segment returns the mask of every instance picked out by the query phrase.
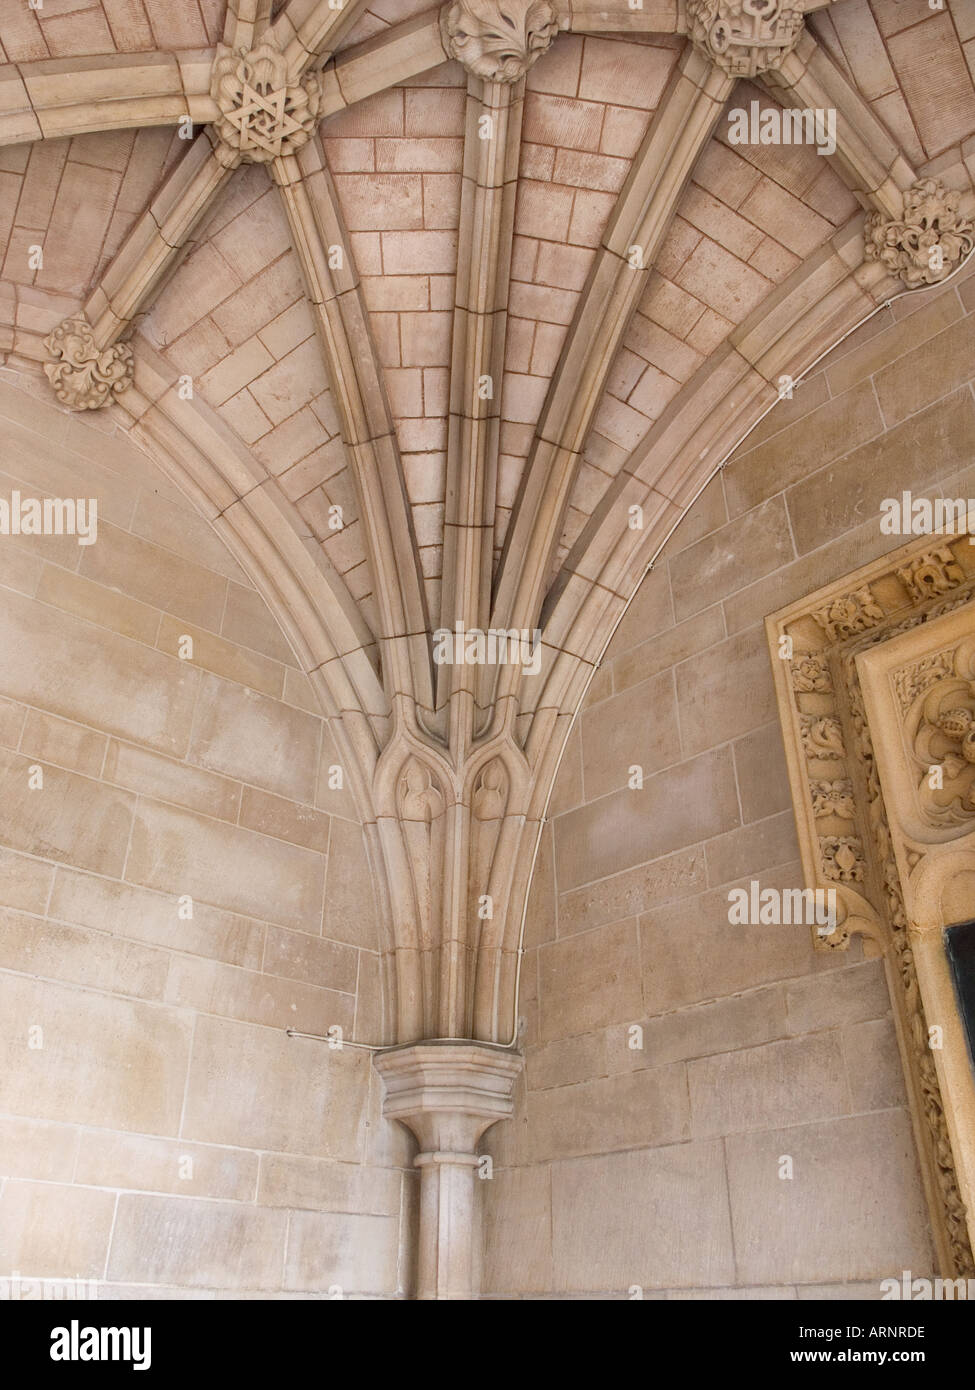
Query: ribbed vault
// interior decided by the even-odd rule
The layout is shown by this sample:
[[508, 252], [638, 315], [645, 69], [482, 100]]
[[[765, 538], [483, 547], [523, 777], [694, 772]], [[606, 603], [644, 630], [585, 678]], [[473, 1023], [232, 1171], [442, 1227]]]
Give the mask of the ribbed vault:
[[[48, 376], [67, 407], [103, 407], [166, 469], [221, 534], [281, 622], [331, 721], [366, 827], [385, 927], [389, 1040], [450, 1037], [512, 1042], [521, 924], [535, 846], [564, 739], [614, 627], [670, 531], [742, 436], [835, 340], [896, 293], [945, 278], [970, 248], [975, 166], [975, 27], [965, 15], [896, 0], [838, 0], [756, 13], [741, 0], [650, 0], [641, 7], [460, 0], [443, 8], [329, 0], [182, 0], [121, 6], [107, 0], [81, 8], [21, 6], [2, 36], [7, 65], [0, 70], [0, 233], [5, 244], [0, 325], [7, 362]], [[835, 152], [826, 159], [808, 144], [733, 143], [728, 110], [820, 109], [835, 111]], [[437, 664], [434, 631], [454, 628], [541, 631], [538, 670], [520, 663]]]

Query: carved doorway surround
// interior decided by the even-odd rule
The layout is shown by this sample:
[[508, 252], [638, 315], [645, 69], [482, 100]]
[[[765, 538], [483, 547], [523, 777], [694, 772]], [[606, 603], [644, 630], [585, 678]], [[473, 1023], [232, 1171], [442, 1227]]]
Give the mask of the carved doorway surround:
[[853, 935], [861, 935], [866, 956], [883, 956], [938, 1263], [944, 1278], [975, 1275], [975, 1079], [945, 954], [943, 928], [975, 916], [975, 547], [965, 533], [922, 537], [769, 617], [766, 621], [806, 887], [836, 890], [836, 924], [831, 934], [812, 936], [818, 950], [846, 950]]

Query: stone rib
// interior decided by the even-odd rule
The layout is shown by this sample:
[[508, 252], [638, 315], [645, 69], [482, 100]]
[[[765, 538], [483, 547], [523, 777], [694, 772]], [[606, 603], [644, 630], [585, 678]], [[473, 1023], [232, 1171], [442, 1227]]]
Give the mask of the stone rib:
[[230, 48], [248, 50], [254, 47], [267, 27], [271, 16], [272, 0], [228, 0], [222, 41]]
[[849, 188], [865, 208], [899, 219], [903, 209], [902, 193], [915, 181], [916, 175], [911, 165], [865, 100], [810, 34], [805, 32], [794, 52], [785, 58], [780, 69], [763, 75], [762, 81], [773, 96], [788, 107], [836, 111], [836, 151], [833, 159]]
[[196, 124], [208, 122], [218, 113], [210, 94], [211, 49], [179, 53], [135, 53], [76, 58], [46, 59], [9, 65], [0, 69], [0, 145], [25, 142], [45, 138], [58, 139], [88, 132], [176, 124], [188, 117]]
[[[280, 191], [322, 346], [327, 371], [342, 424], [342, 435], [352, 461], [380, 616], [384, 679], [392, 700], [403, 701], [411, 720], [416, 717], [413, 700], [432, 717], [433, 697], [427, 614], [419, 559], [394, 428], [372, 332], [333, 185], [317, 138], [296, 155], [275, 159], [270, 171]], [[329, 264], [332, 247], [341, 251], [341, 264]]]
[[[665, 92], [622, 191], [587, 280], [545, 402], [519, 492], [500, 567], [492, 624], [497, 627], [533, 628], [538, 619], [551, 562], [583, 447], [617, 350], [625, 334], [690, 173], [712, 133], [734, 82], [688, 45]], [[630, 259], [633, 248], [639, 248], [642, 268], [635, 268]]]
[[[503, 85], [469, 78], [452, 346], [445, 517], [442, 626], [451, 629], [458, 620], [467, 628], [484, 628], [489, 621], [493, 536], [508, 295], [525, 83]], [[449, 665], [439, 668], [443, 688], [438, 690], [438, 705], [450, 702], [451, 746], [467, 745], [475, 733], [477, 680], [482, 668]], [[485, 118], [492, 123], [489, 138], [481, 138]], [[488, 396], [480, 389], [486, 376]]]
[[166, 279], [174, 272], [197, 225], [228, 181], [239, 160], [226, 162], [217, 155], [217, 139], [209, 127], [189, 147], [185, 156], [169, 175], [148, 208], [136, 222], [84, 306], [84, 312], [92, 326], [99, 349], [107, 348], [126, 332], [136, 315], [145, 310]]

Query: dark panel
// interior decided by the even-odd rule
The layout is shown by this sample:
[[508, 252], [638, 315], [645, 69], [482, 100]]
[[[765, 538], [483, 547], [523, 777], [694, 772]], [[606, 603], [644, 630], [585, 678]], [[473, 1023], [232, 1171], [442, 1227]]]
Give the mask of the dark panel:
[[960, 1012], [964, 1023], [970, 1057], [975, 1068], [975, 920], [947, 928], [944, 934], [945, 946]]

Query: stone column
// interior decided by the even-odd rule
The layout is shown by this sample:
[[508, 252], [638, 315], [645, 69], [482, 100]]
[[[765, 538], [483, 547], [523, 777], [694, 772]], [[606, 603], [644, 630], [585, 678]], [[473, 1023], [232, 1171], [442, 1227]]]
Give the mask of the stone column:
[[418, 1300], [467, 1300], [473, 1298], [475, 1253], [473, 1245], [479, 1139], [490, 1125], [513, 1114], [513, 1087], [524, 1061], [519, 1054], [486, 1043], [429, 1041], [392, 1048], [376, 1055], [375, 1064], [385, 1083], [384, 1116], [402, 1121], [415, 1134], [421, 1148], [414, 1161], [421, 1174], [417, 1288]]

